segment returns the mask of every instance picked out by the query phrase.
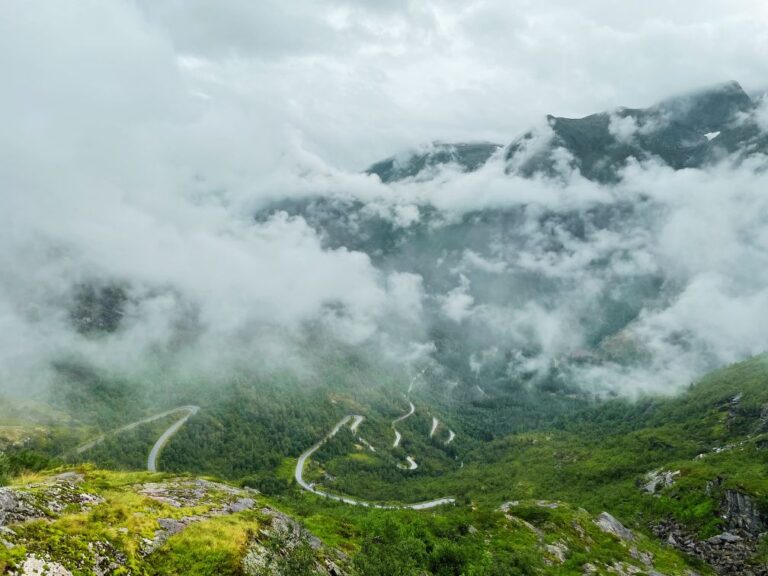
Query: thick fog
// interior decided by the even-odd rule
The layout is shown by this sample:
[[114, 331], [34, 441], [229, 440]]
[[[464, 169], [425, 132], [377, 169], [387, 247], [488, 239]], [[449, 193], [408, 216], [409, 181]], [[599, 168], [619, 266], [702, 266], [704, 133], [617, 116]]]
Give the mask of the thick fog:
[[[462, 174], [449, 166], [432, 180], [388, 185], [360, 172], [367, 162], [433, 139], [490, 139], [506, 145], [548, 113], [585, 114], [622, 105], [648, 105], [674, 91], [734, 78], [758, 92], [768, 71], [767, 9], [762, 2], [679, 2], [661, 19], [651, 2], [642, 10], [594, 0], [575, 13], [568, 2], [321, 2], [74, 2], [40, 1], [0, 7], [0, 126], [0, 390], [27, 391], [51, 382], [54, 364], [74, 359], [126, 377], [161, 373], [181, 378], [225, 379], [231, 369], [299, 369], [317, 339], [341, 349], [362, 349], [403, 366], [428, 359], [435, 349], [431, 328], [442, 321], [510, 350], [532, 348], [536, 353], [510, 363], [510, 378], [582, 355], [590, 345], [588, 317], [622, 278], [659, 277], [664, 287], [615, 338], [644, 358], [642, 362], [615, 361], [608, 353], [598, 361], [572, 363], [573, 380], [588, 389], [628, 394], [675, 391], [711, 367], [768, 350], [768, 175], [761, 160], [677, 172], [655, 163], [630, 165], [617, 186], [597, 185], [574, 173], [563, 179], [525, 179], [509, 174], [501, 153], [475, 174]], [[480, 210], [521, 210], [520, 244], [465, 250], [438, 286], [426, 286], [419, 270], [396, 263], [384, 266], [356, 247], [333, 245], [302, 216], [276, 211], [261, 219], [255, 214], [275, 201], [319, 196], [361, 201], [364, 214], [374, 214], [407, 231], [422, 224], [426, 206], [437, 211], [427, 225], [438, 229]], [[526, 296], [501, 302], [483, 297], [483, 281], [514, 271], [558, 282], [557, 298]], [[569, 214], [629, 203], [639, 207], [623, 229], [589, 229], [581, 236], [544, 214]], [[495, 350], [483, 343], [466, 361], [477, 369]], [[612, 129], [626, 139], [644, 128], [617, 121]], [[119, 317], [99, 320], [87, 316], [108, 308], [117, 301]], [[768, 130], [767, 105], [758, 116]]]

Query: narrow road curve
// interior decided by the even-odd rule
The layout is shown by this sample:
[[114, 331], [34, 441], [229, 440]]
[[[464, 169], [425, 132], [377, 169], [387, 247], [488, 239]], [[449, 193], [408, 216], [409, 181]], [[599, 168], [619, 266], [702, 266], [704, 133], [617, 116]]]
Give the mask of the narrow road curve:
[[408, 463], [408, 466], [402, 466], [402, 468], [410, 470], [414, 470], [418, 468], [418, 464], [416, 462], [411, 456], [407, 456], [406, 459]]
[[[415, 411], [415, 405], [409, 400], [409, 412], [395, 419], [392, 423], [392, 428], [395, 433], [395, 439], [393, 444], [393, 448], [397, 448], [399, 446], [402, 436], [395, 426], [398, 423], [403, 421], [413, 415]], [[408, 465], [406, 466], [398, 464], [398, 467], [402, 469], [413, 470], [417, 469], [418, 465], [411, 456], [407, 456]]]
[[[314, 484], [307, 483], [303, 477], [304, 470], [307, 460], [327, 441], [333, 437], [346, 425], [352, 420], [352, 425], [356, 429], [364, 419], [361, 415], [347, 415], [339, 421], [329, 433], [306, 451], [299, 456], [295, 470], [295, 480], [304, 490], [329, 499], [351, 505], [372, 508], [398, 510], [405, 509], [422, 510], [455, 503], [455, 499], [446, 497], [419, 503], [409, 504], [380, 504], [329, 493], [316, 488]], [[412, 411], [416, 410], [411, 403]]]
[[350, 427], [351, 431], [356, 434], [357, 430], [357, 429], [364, 419], [364, 417], [359, 415], [355, 415], [354, 417], [353, 415], [353, 422]]
[[149, 454], [147, 462], [147, 470], [150, 472], [157, 472], [157, 459], [162, 450], [168, 442], [189, 419], [199, 411], [199, 407], [195, 406], [186, 406], [177, 410], [183, 410], [188, 413], [171, 425], [160, 437], [153, 446]]
[[75, 448], [74, 452], [79, 455], [105, 441], [109, 436], [114, 436], [133, 429], [141, 425], [153, 422], [168, 416], [177, 412], [184, 411], [195, 413], [199, 410], [199, 406], [190, 405], [174, 408], [128, 424], [99, 436]]
[[436, 431], [439, 424], [439, 420], [435, 417], [433, 415], [432, 420], [432, 424], [429, 436], [431, 438], [433, 437]]
[[392, 428], [395, 433], [395, 439], [393, 444], [393, 448], [397, 448], [399, 446], [402, 436], [395, 426], [400, 422], [401, 422], [413, 415], [415, 411], [415, 407], [413, 403], [409, 401], [409, 411], [405, 414], [395, 419], [392, 423]]

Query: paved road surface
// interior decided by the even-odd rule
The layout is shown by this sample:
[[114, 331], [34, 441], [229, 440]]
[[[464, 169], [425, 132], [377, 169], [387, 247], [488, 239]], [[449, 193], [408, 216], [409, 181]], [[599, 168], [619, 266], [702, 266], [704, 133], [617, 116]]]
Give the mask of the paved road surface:
[[393, 444], [393, 448], [397, 448], [399, 446], [402, 436], [398, 430], [395, 427], [396, 424], [408, 418], [415, 413], [415, 407], [413, 403], [409, 401], [409, 411], [405, 414], [395, 419], [392, 423], [392, 427], [395, 432], [395, 439]]
[[188, 419], [199, 411], [199, 407], [194, 405], [183, 406], [159, 413], [131, 423], [99, 436], [79, 446], [75, 449], [75, 453], [80, 454], [96, 446], [104, 441], [109, 437], [114, 436], [133, 429], [141, 425], [153, 422], [178, 412], [186, 412], [186, 414], [170, 426], [160, 437], [153, 446], [148, 457], [147, 468], [149, 472], [156, 472], [156, 461], [162, 449], [176, 432], [185, 424]]
[[198, 412], [199, 407], [195, 406], [188, 406], [181, 409], [187, 411], [187, 414], [173, 424], [161, 435], [152, 448], [148, 457], [147, 468], [148, 472], [157, 472], [157, 458], [164, 447], [168, 442], [186, 422], [187, 420]]
[[80, 454], [94, 447], [110, 437], [130, 430], [144, 424], [150, 423], [180, 411], [200, 410], [198, 406], [190, 406], [179, 407], [153, 415], [137, 421], [133, 422], [107, 433], [101, 435], [75, 448], [75, 453]]
[[[364, 417], [355, 415], [347, 415], [339, 421], [329, 433], [306, 451], [299, 456], [295, 470], [295, 480], [304, 490], [329, 499], [351, 505], [380, 509], [403, 509], [422, 510], [455, 503], [455, 499], [445, 497], [423, 502], [411, 504], [383, 504], [375, 503], [340, 495], [332, 494], [319, 489], [304, 480], [303, 475], [307, 460], [328, 440], [336, 435], [341, 428], [353, 421], [352, 426], [359, 426]], [[415, 409], [411, 403], [411, 415]]]
[[433, 437], [436, 431], [439, 424], [439, 420], [437, 418], [433, 417], [432, 418], [432, 424], [429, 436], [431, 438]]

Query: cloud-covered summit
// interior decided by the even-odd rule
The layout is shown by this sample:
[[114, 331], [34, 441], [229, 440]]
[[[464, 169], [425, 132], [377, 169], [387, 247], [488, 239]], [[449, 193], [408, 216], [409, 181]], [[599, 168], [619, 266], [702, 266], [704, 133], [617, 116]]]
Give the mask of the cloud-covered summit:
[[[377, 159], [424, 142], [510, 142], [548, 111], [572, 118], [624, 104], [635, 108], [680, 90], [736, 76], [752, 94], [768, 76], [765, 3], [746, 0], [628, 6], [597, 0], [574, 6], [572, 2], [352, 2], [347, 0], [191, 3], [82, 0], [71, 5], [42, 0], [0, 6], [0, 125], [0, 388], [25, 390], [52, 379], [51, 366], [67, 358], [129, 377], [151, 374], [215, 381], [229, 376], [229, 368], [301, 367], [301, 359], [319, 344], [396, 360], [400, 367], [424, 361], [443, 367], [446, 383], [483, 378], [499, 390], [530, 381], [554, 388], [564, 380], [603, 390], [670, 390], [708, 366], [767, 348], [760, 320], [765, 300], [765, 176], [758, 156], [675, 171], [652, 158], [626, 164], [620, 182], [608, 187], [571, 169], [574, 153], [557, 145], [564, 178], [521, 177], [499, 151], [461, 167], [461, 146], [449, 150], [460, 166], [425, 160], [439, 177], [386, 184], [362, 171]], [[600, 124], [614, 142], [638, 142], [650, 127], [631, 115], [615, 112]], [[768, 125], [764, 105], [751, 115], [761, 131]], [[716, 149], [727, 129], [705, 143]], [[542, 144], [554, 130], [543, 121]]]
[[[259, 216], [284, 212], [303, 218], [329, 248], [347, 247], [368, 254], [376, 267], [420, 276], [424, 290], [423, 337], [432, 347], [433, 368], [458, 391], [482, 378], [486, 388], [500, 394], [523, 383], [567, 392], [572, 385], [606, 394], [672, 393], [707, 369], [768, 349], [768, 340], [759, 334], [768, 296], [766, 278], [754, 263], [767, 261], [768, 247], [763, 230], [768, 221], [763, 187], [766, 183], [766, 132], [761, 122], [766, 101], [749, 97], [737, 83], [729, 82], [683, 94], [644, 109], [619, 109], [574, 120], [553, 117], [538, 131], [530, 132], [503, 151], [493, 145], [482, 145], [486, 160], [470, 164], [460, 154], [477, 146], [442, 145], [383, 161], [355, 181], [336, 178], [339, 190], [275, 203]], [[379, 189], [369, 179], [387, 182]]]
[[[528, 177], [538, 174], [561, 176], [575, 170], [588, 179], [603, 182], [616, 182], [628, 162], [658, 161], [674, 169], [697, 168], [716, 163], [729, 155], [737, 163], [753, 155], [768, 153], [768, 137], [760, 125], [765, 104], [762, 98], [752, 99], [737, 82], [731, 81], [691, 91], [662, 101], [648, 108], [621, 108], [576, 119], [547, 115], [545, 123], [511, 142], [503, 152], [509, 171]], [[482, 167], [502, 146], [489, 143], [434, 144], [427, 149], [392, 157], [372, 165], [366, 172], [378, 175], [384, 183], [410, 178], [423, 179], [437, 176], [440, 166], [452, 165], [461, 171], [475, 171]]]

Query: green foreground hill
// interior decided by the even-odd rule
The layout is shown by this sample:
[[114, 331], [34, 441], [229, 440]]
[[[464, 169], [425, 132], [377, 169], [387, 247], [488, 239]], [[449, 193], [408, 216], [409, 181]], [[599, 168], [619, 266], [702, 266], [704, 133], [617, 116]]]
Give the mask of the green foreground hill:
[[[66, 464], [44, 448], [82, 440], [82, 433], [59, 434], [54, 427], [27, 427], [20, 421], [3, 431], [7, 440], [0, 472], [12, 485], [0, 490], [0, 568], [10, 574], [347, 574], [351, 575], [664, 574], [768, 574], [768, 547], [764, 535], [768, 527], [768, 358], [758, 357], [711, 373], [678, 398], [602, 402], [538, 429], [485, 442], [464, 434], [460, 415], [435, 413], [416, 396], [416, 415], [399, 425], [404, 444], [391, 450], [391, 420], [398, 403], [382, 391], [375, 405], [349, 391], [331, 394], [315, 388], [312, 393], [317, 408], [310, 417], [295, 396], [280, 413], [288, 424], [306, 420], [301, 446], [274, 447], [268, 474], [236, 473], [237, 467], [221, 464], [224, 480], [179, 473], [152, 474], [116, 470], [141, 467], [142, 457], [94, 453], [89, 457], [115, 469], [111, 472], [88, 464]], [[370, 501], [411, 502], [443, 496], [455, 497], [455, 505], [425, 510], [379, 510], [336, 503], [302, 491], [292, 480], [297, 452], [310, 446], [341, 413], [367, 414], [356, 435], [345, 429], [312, 458], [306, 473], [325, 489]], [[125, 450], [145, 453], [152, 438], [166, 422], [158, 420], [123, 443]], [[278, 438], [289, 435], [290, 427], [263, 424], [264, 413], [252, 417], [246, 431], [261, 430]], [[193, 442], [180, 433], [168, 446], [167, 466]], [[422, 465], [412, 472], [395, 466], [408, 453]], [[220, 408], [206, 428], [226, 424], [227, 414]], [[454, 445], [444, 444], [448, 425], [459, 432]], [[442, 419], [435, 438], [428, 437], [432, 417]], [[377, 448], [374, 452], [359, 442], [361, 436]], [[256, 447], [270, 442], [260, 437]], [[99, 451], [113, 452], [106, 443]]]

